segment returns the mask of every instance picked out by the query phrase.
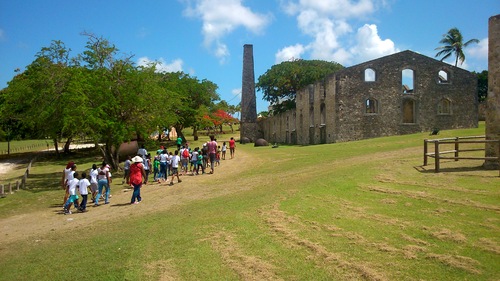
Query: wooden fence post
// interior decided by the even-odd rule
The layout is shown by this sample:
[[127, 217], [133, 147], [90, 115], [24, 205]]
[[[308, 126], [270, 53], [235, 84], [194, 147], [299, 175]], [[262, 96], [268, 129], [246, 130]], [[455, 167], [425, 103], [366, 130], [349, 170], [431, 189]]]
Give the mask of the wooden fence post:
[[5, 192], [4, 185], [2, 184], [0, 184], [0, 193], [1, 195], [5, 194]]
[[439, 165], [440, 160], [439, 147], [439, 140], [436, 140], [435, 143], [435, 173], [439, 173], [440, 168]]
[[428, 150], [428, 146], [427, 148], [428, 143], [428, 139], [424, 139], [424, 161], [423, 166], [427, 166], [428, 162], [428, 155], [427, 157]]
[[456, 137], [455, 140], [455, 161], [458, 161], [459, 153], [459, 137]]
[[13, 194], [12, 190], [12, 186], [10, 182], [9, 181], [8, 186], [9, 194]]
[[19, 191], [20, 185], [19, 181], [16, 181], [16, 191]]

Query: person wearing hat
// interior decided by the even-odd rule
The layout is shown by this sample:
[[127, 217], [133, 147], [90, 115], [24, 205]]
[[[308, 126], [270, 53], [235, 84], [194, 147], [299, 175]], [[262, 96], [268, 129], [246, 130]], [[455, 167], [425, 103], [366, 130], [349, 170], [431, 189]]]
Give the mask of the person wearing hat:
[[142, 185], [146, 178], [146, 174], [144, 169], [143, 160], [140, 156], [136, 156], [132, 158], [132, 162], [133, 162], [130, 167], [130, 181], [129, 179], [130, 184], [134, 189], [131, 200], [131, 204], [137, 204], [142, 201], [142, 199], [140, 195], [140, 189]]

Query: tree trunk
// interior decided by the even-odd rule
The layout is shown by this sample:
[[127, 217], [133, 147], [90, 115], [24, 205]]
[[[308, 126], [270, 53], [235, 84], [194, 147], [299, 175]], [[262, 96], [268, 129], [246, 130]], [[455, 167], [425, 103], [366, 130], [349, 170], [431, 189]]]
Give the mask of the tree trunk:
[[55, 149], [56, 155], [59, 155], [58, 142], [56, 138], [54, 138], [53, 141]]
[[66, 142], [64, 146], [64, 148], [63, 152], [66, 154], [68, 154], [70, 151], [70, 145], [73, 139], [71, 138], [73, 137], [69, 137]]
[[198, 136], [198, 131], [197, 126], [193, 126], [193, 133], [194, 141], [197, 141], [199, 137]]
[[119, 159], [118, 149], [114, 149], [114, 147], [118, 147], [120, 146], [115, 146], [112, 144], [108, 142], [103, 146], [105, 147], [100, 147], [102, 153], [104, 158], [104, 161], [106, 161], [106, 163], [110, 165], [111, 169], [115, 171], [118, 169]]
[[186, 141], [186, 140], [182, 132], [182, 126], [174, 126], [175, 129], [177, 133], [177, 136], [182, 138], [183, 143], [187, 142]]

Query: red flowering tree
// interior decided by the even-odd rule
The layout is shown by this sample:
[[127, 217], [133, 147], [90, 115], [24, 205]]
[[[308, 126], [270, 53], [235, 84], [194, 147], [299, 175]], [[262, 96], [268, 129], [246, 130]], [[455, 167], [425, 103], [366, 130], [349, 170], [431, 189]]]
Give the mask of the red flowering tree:
[[[220, 133], [223, 133], [222, 125], [226, 124], [231, 125], [240, 121], [225, 111], [221, 109], [218, 109], [211, 113], [212, 114], [206, 115], [204, 116], [204, 120], [205, 120], [211, 124], [214, 131], [214, 134], [217, 128], [219, 128]], [[210, 134], [210, 129], [209, 132]]]

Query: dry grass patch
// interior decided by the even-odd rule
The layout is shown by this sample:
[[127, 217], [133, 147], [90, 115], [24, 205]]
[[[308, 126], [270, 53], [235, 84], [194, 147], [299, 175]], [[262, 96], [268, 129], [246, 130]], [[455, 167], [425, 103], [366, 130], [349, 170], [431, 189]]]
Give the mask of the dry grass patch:
[[498, 255], [500, 255], [500, 245], [495, 241], [491, 239], [487, 238], [481, 238], [477, 241], [476, 246], [486, 251], [488, 251]]
[[222, 231], [214, 233], [206, 239], [210, 241], [212, 248], [220, 254], [224, 263], [230, 268], [238, 274], [238, 276], [244, 280], [283, 280], [276, 275], [274, 266], [270, 263], [258, 257], [244, 254], [241, 246], [234, 240], [234, 234]]
[[481, 270], [476, 267], [480, 265], [478, 261], [473, 259], [469, 257], [460, 256], [456, 255], [446, 255], [430, 253], [427, 254], [427, 258], [437, 260], [442, 263], [449, 266], [467, 271], [474, 274], [480, 274]]
[[[459, 232], [443, 228], [439, 230], [435, 231], [431, 231], [430, 233], [432, 236], [444, 241], [451, 241], [459, 243], [463, 243], [467, 241], [467, 239], [465, 235]], [[429, 229], [424, 227], [424, 230], [429, 231]]]
[[[310, 254], [308, 258], [318, 264], [318, 266], [325, 267], [334, 279], [353, 279], [382, 280], [387, 280], [384, 274], [376, 270], [368, 262], [356, 261], [351, 261], [342, 254], [329, 251], [328, 249], [319, 243], [313, 242], [308, 239], [299, 236], [294, 228], [304, 226], [297, 218], [288, 216], [285, 212], [279, 210], [277, 203], [269, 210], [261, 211], [261, 215], [266, 223], [282, 244], [290, 246], [295, 249], [302, 249], [308, 251]], [[346, 237], [355, 241], [359, 241], [364, 239], [359, 234], [351, 232], [344, 235]], [[295, 223], [292, 227], [291, 223]]]
[[[160, 260], [145, 264], [144, 278], [147, 280], [151, 280], [168, 281], [180, 280], [181, 278], [172, 262], [169, 260]], [[159, 280], [158, 278], [159, 275]]]

